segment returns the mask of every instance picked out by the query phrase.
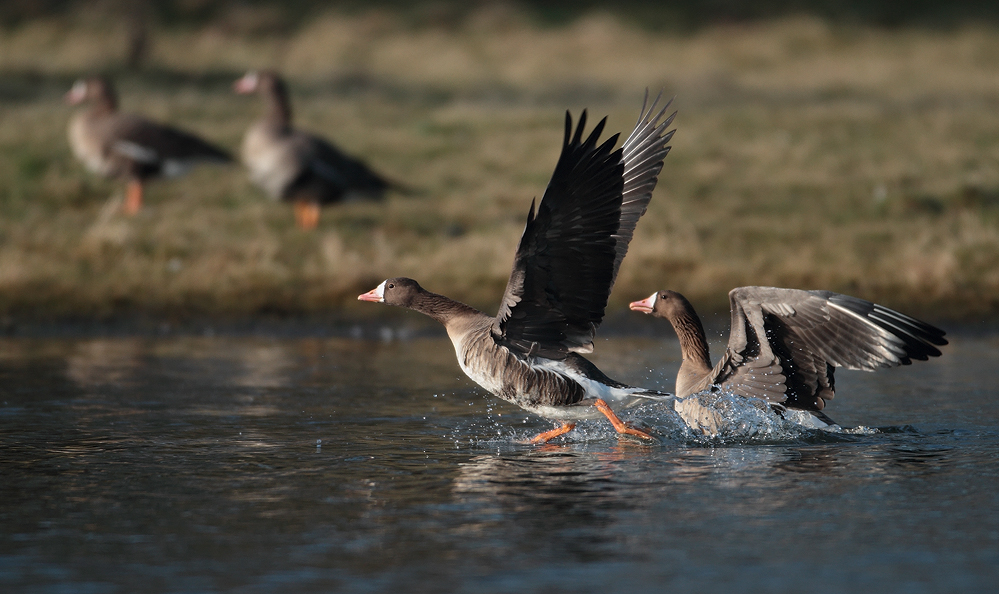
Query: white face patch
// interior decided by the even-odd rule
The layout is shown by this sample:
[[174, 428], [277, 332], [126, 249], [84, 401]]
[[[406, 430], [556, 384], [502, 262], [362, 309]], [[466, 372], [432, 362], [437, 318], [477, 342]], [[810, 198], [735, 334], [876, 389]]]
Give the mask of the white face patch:
[[81, 102], [86, 98], [87, 92], [87, 83], [83, 80], [77, 80], [67, 95], [67, 101], [71, 104], [77, 104]]
[[252, 92], [256, 90], [258, 86], [259, 82], [259, 78], [258, 73], [254, 71], [246, 74], [241, 81], [241, 85], [245, 92]]
[[384, 303], [384, 291], [387, 281], [383, 281], [378, 287], [368, 292], [358, 296], [358, 300], [362, 301]]
[[649, 314], [653, 313], [656, 302], [658, 298], [658, 291], [645, 299], [640, 301], [632, 302], [629, 306], [630, 309], [644, 313]]
[[242, 78], [238, 79], [234, 85], [234, 89], [241, 94], [248, 94], [257, 90], [259, 82], [259, 77], [257, 71], [252, 71], [245, 74]]

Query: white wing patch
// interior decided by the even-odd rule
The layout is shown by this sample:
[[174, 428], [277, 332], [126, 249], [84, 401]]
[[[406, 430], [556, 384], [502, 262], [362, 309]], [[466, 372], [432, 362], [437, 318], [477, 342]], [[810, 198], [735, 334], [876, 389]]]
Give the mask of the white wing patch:
[[161, 170], [162, 175], [166, 177], [176, 177], [184, 174], [194, 167], [194, 163], [195, 162], [177, 159], [169, 159], [163, 162]]
[[159, 157], [158, 152], [152, 148], [146, 147], [131, 141], [121, 140], [113, 144], [113, 150], [135, 161], [146, 163], [154, 163], [158, 161]]

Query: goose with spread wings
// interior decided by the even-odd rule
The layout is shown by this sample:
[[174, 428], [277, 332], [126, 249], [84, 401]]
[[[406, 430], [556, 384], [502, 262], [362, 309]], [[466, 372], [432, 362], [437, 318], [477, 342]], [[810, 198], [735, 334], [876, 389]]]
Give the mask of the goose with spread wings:
[[777, 409], [792, 408], [810, 412], [817, 427], [835, 423], [821, 411], [835, 394], [834, 368], [871, 371], [899, 366], [942, 355], [938, 347], [948, 344], [943, 330], [894, 310], [856, 297], [826, 291], [750, 286], [733, 289], [729, 294], [731, 313], [730, 337], [724, 354], [712, 367], [706, 336], [701, 321], [690, 302], [681, 294], [668, 290], [660, 291], [643, 300], [630, 303], [630, 309], [669, 320], [680, 341], [682, 361], [676, 380], [676, 409], [690, 426], [708, 434], [717, 433], [721, 418], [700, 400], [686, 398], [718, 387], [725, 392], [761, 399]]
[[531, 205], [525, 229], [514, 258], [514, 266], [497, 316], [492, 316], [444, 296], [427, 291], [411, 278], [391, 278], [358, 298], [363, 301], [382, 302], [419, 311], [443, 324], [454, 346], [460, 367], [472, 380], [496, 396], [561, 424], [556, 429], [540, 434], [531, 441], [544, 442], [574, 429], [576, 420], [607, 416], [618, 432], [651, 439], [651, 434], [622, 422], [614, 411], [648, 399], [668, 396], [612, 380], [580, 354], [592, 352], [595, 330], [602, 320], [609, 295], [637, 223], [647, 209], [674, 131], [668, 130], [676, 112], [664, 118], [671, 101], [657, 111], [658, 99], [646, 111], [647, 97], [635, 129], [619, 149], [614, 149], [618, 136], [599, 142], [607, 118], [603, 118], [584, 139], [585, 110], [573, 133], [572, 118], [567, 112], [563, 149], [541, 203]]

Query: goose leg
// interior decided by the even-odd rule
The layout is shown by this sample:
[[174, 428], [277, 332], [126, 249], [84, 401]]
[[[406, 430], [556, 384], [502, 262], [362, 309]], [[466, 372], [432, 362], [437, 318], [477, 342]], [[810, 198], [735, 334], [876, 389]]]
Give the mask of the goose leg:
[[575, 423], [563, 423], [562, 426], [546, 432], [541, 433], [531, 439], [529, 443], [534, 444], [545, 443], [554, 438], [569, 432], [575, 427]]
[[137, 214], [141, 208], [143, 199], [143, 186], [141, 181], [132, 179], [128, 183], [126, 193], [126, 199], [123, 206], [124, 213], [130, 216]]
[[299, 227], [305, 230], [315, 229], [318, 224], [320, 212], [320, 207], [317, 203], [305, 201], [295, 201], [294, 206], [296, 221]]
[[617, 432], [623, 434], [632, 435], [647, 440], [655, 440], [657, 439], [647, 432], [641, 430], [630, 426], [626, 423], [620, 420], [620, 419], [603, 399], [598, 399], [594, 402], [594, 406], [604, 414], [612, 424]]

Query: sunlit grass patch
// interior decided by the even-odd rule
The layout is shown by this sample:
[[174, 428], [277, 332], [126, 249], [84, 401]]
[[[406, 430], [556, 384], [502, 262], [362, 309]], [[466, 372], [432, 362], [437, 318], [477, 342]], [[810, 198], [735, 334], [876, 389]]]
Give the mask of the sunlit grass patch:
[[[516, 13], [480, 13], [445, 27], [415, 27], [391, 13], [330, 14], [288, 34], [264, 30], [249, 34], [217, 27], [154, 30], [145, 70], [127, 73], [121, 65], [122, 34], [112, 23], [34, 21], [0, 33], [0, 191], [0, 312], [8, 316], [112, 316], [123, 311], [168, 315], [326, 312], [352, 306], [355, 296], [387, 276], [412, 275], [427, 287], [493, 311], [507, 278], [530, 200], [541, 197], [560, 150], [565, 110], [589, 109], [590, 125], [609, 114], [609, 131], [630, 131], [646, 87], [677, 95], [677, 133], [648, 214], [642, 219], [612, 296], [612, 309], [666, 286], [682, 291], [702, 310], [725, 309], [731, 287], [754, 284], [833, 289], [866, 297], [916, 313], [944, 316], [994, 315], [999, 287], [999, 79], [994, 74], [999, 32], [970, 26], [945, 32], [834, 27], [808, 18], [713, 28], [685, 36], [636, 30], [603, 12], [562, 27], [540, 29]], [[380, 203], [351, 203], [324, 210], [318, 229], [311, 234], [296, 229], [289, 206], [268, 200], [237, 167], [201, 167], [188, 177], [150, 184], [145, 211], [130, 220], [117, 211], [121, 184], [92, 177], [70, 155], [64, 132], [71, 111], [59, 99], [74, 78], [93, 70], [115, 73], [123, 108], [191, 130], [235, 152], [247, 125], [261, 113], [257, 99], [231, 95], [229, 84], [247, 69], [276, 66], [288, 76], [297, 125], [327, 137], [408, 189]]]

